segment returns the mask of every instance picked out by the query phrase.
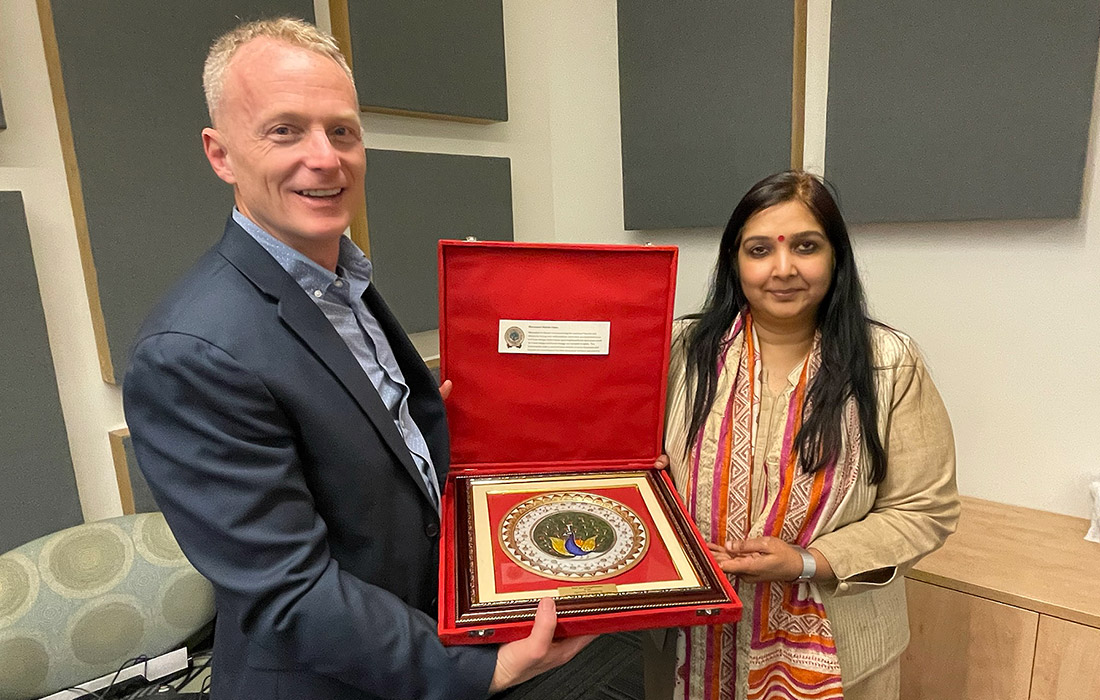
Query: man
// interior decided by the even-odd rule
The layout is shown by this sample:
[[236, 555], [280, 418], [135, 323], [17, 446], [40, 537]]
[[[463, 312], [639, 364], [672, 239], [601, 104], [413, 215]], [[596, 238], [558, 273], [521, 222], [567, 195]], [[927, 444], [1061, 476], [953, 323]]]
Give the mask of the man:
[[236, 206], [223, 235], [152, 314], [139, 334], [124, 385], [124, 404], [139, 463], [186, 555], [215, 586], [217, 611], [212, 685], [214, 698], [480, 698], [569, 660], [588, 640], [551, 641], [556, 620], [551, 600], [542, 601], [530, 638], [498, 647], [442, 647], [435, 630], [440, 495], [449, 451], [443, 403], [433, 379], [370, 281], [371, 264], [343, 232], [362, 203], [365, 165], [357, 98], [349, 69], [332, 39], [304, 22], [282, 19], [245, 24], [216, 41], [205, 64], [204, 86], [213, 126], [202, 132], [204, 150], [217, 177], [233, 185]]

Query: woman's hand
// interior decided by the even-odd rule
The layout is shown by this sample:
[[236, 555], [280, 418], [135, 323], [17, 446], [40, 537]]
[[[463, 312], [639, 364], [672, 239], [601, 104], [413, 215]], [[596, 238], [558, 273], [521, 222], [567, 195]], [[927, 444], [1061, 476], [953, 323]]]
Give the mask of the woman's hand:
[[[711, 543], [707, 545], [723, 571], [738, 576], [744, 581], [754, 583], [768, 581], [793, 581], [802, 573], [803, 565], [801, 556], [795, 547], [778, 538], [767, 536], [727, 541], [725, 546]], [[819, 576], [821, 572], [821, 562], [825, 559], [818, 553], [812, 552], [819, 564]]]

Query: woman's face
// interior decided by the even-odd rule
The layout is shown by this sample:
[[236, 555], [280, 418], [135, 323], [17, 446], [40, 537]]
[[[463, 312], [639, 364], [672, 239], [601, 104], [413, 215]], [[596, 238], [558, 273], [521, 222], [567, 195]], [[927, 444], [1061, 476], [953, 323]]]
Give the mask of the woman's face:
[[801, 201], [790, 200], [759, 211], [750, 217], [743, 228], [737, 252], [737, 262], [742, 288], [755, 321], [771, 326], [816, 325], [817, 310], [829, 289], [834, 265], [834, 251], [817, 219]]

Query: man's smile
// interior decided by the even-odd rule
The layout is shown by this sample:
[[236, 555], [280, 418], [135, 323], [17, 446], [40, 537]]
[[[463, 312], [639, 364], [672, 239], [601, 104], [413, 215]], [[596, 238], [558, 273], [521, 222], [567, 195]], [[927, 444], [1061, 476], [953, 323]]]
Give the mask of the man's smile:
[[333, 197], [343, 192], [345, 188], [334, 188], [332, 189], [320, 189], [296, 190], [296, 193], [307, 197], [322, 198]]

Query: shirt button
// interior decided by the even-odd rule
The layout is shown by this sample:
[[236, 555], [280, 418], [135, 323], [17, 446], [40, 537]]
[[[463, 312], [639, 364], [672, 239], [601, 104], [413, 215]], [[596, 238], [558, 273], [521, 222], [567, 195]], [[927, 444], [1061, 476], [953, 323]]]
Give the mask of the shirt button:
[[433, 538], [439, 535], [439, 528], [437, 524], [434, 523], [430, 523], [426, 526], [425, 531], [426, 535], [430, 538]]
[[314, 291], [314, 296], [318, 298], [322, 297], [323, 295], [323, 291], [318, 289]]
[[334, 285], [339, 288], [343, 286], [343, 282], [340, 280], [334, 280]]

